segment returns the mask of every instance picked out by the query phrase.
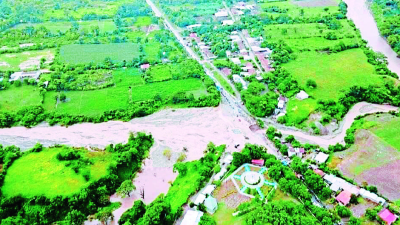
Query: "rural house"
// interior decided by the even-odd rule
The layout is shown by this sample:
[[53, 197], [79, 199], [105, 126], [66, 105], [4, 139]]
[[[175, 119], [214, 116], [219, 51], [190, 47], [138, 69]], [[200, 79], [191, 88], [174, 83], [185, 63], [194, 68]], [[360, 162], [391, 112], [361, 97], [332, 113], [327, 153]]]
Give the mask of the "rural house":
[[24, 80], [25, 78], [29, 79], [33, 79], [38, 80], [41, 74], [41, 72], [39, 71], [35, 71], [31, 72], [16, 72], [11, 75], [9, 80], [10, 82], [18, 80]]
[[216, 213], [215, 212], [218, 208], [217, 200], [211, 196], [207, 196], [209, 197], [205, 200], [204, 204], [208, 213], [212, 214]]
[[325, 163], [329, 157], [329, 155], [322, 152], [320, 152], [315, 156], [314, 160], [315, 158], [315, 161], [319, 164]]
[[348, 191], [342, 191], [336, 198], [337, 201], [341, 204], [345, 206], [349, 204], [351, 197], [352, 194]]
[[382, 211], [378, 213], [378, 215], [385, 223], [389, 225], [393, 223], [397, 220], [398, 216], [395, 215], [387, 209], [383, 209]]
[[200, 221], [200, 220], [204, 213], [200, 211], [190, 210], [188, 210], [185, 215], [184, 218], [180, 224], [183, 225], [197, 225]]

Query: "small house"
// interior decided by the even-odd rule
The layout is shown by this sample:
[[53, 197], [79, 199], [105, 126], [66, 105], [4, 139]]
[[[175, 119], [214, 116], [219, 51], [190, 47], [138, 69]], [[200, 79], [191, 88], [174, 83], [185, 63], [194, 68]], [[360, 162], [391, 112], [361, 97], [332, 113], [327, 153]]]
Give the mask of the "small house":
[[240, 59], [238, 58], [230, 58], [231, 61], [236, 65], [240, 65], [241, 63]]
[[322, 152], [319, 152], [315, 157], [315, 161], [319, 164], [325, 163], [329, 157], [329, 155]]
[[224, 67], [226, 68], [221, 69], [221, 72], [226, 76], [232, 75], [231, 74], [231, 69]]
[[214, 214], [215, 212], [218, 208], [217, 200], [211, 196], [208, 196], [205, 200], [204, 204], [206, 208], [206, 211], [211, 214]]
[[146, 70], [150, 68], [150, 64], [146, 63], [148, 64], [143, 64], [140, 66], [141, 70], [145, 71]]
[[194, 203], [196, 205], [202, 204], [205, 200], [206, 198], [207, 197], [203, 194], [198, 194], [198, 195], [195, 200]]
[[341, 204], [345, 206], [349, 204], [350, 202], [351, 196], [352, 194], [350, 192], [346, 191], [342, 191], [336, 198], [337, 201]]
[[228, 12], [224, 10], [222, 11], [218, 11], [220, 12], [215, 13], [215, 17], [219, 18], [228, 17]]
[[301, 90], [296, 96], [297, 99], [302, 100], [309, 98], [309, 96], [305, 91]]
[[206, 187], [202, 192], [203, 195], [211, 195], [214, 190], [215, 190], [216, 186], [214, 185], [207, 185]]
[[391, 211], [387, 209], [385, 209], [381, 210], [378, 214], [378, 216], [388, 225], [389, 225], [393, 223], [397, 220], [398, 216], [397, 216], [391, 212]]
[[25, 79], [33, 79], [38, 80], [41, 74], [41, 72], [39, 71], [34, 71], [30, 72], [16, 72], [11, 75], [9, 81], [12, 82], [12, 81], [21, 80], [21, 81]]
[[319, 169], [315, 169], [314, 172], [315, 173], [322, 177], [326, 174], [321, 170]]
[[262, 159], [254, 159], [250, 162], [254, 165], [260, 166], [264, 166], [264, 162], [266, 162]]
[[234, 24], [234, 21], [232, 20], [223, 20], [222, 23], [223, 26], [230, 26]]
[[200, 220], [204, 213], [200, 211], [194, 210], [188, 210], [185, 215], [180, 225], [195, 225], [199, 224]]

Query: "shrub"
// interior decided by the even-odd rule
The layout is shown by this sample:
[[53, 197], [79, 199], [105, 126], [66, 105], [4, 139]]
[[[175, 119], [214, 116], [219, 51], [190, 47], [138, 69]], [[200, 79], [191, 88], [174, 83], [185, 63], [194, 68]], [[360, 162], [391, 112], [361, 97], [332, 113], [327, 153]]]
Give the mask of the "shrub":
[[221, 169], [220, 165], [216, 165], [214, 168], [214, 172], [217, 173], [221, 171]]
[[169, 161], [171, 159], [172, 155], [172, 154], [171, 150], [167, 149], [166, 148], [163, 152], [163, 154]]
[[184, 161], [187, 157], [185, 153], [181, 152], [177, 160], [179, 162], [180, 162]]
[[20, 80], [18, 80], [14, 81], [15, 88], [16, 87], [20, 87], [22, 84]]
[[310, 79], [309, 78], [306, 82], [307, 87], [314, 88], [318, 87], [317, 86], [317, 84], [315, 80]]

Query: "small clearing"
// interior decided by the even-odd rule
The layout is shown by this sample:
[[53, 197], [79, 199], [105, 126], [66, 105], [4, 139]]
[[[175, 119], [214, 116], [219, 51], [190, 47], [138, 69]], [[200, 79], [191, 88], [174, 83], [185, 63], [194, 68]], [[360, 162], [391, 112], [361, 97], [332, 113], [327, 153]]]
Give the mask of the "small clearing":
[[338, 4], [338, 2], [334, 0], [306, 0], [304, 1], [293, 1], [293, 5], [294, 4], [301, 7], [322, 7], [333, 6], [337, 6]]

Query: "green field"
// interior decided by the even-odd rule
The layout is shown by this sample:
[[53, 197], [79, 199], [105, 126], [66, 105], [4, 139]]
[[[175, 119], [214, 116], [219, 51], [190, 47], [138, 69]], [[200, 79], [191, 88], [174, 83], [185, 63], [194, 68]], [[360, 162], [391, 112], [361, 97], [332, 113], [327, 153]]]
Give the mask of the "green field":
[[221, 203], [218, 203], [218, 210], [211, 216], [214, 218], [218, 225], [242, 225], [246, 224], [245, 221], [245, 219], [246, 215], [241, 216], [237, 216], [235, 217], [231, 214], [235, 212], [235, 209], [229, 208], [223, 202], [219, 202]]
[[138, 57], [139, 53], [139, 47], [137, 44], [129, 43], [122, 43], [120, 44], [95, 44], [79, 45], [75, 44], [62, 46], [60, 50], [60, 57], [62, 62], [76, 64], [82, 63], [99, 62], [103, 62], [108, 56], [113, 60], [121, 62], [124, 60], [129, 61], [136, 57]]
[[[271, 7], [277, 7], [280, 9], [285, 10], [286, 8], [287, 12], [285, 13], [268, 12], [264, 12], [260, 15], [263, 16], [270, 16], [277, 17], [283, 14], [295, 18], [295, 17], [310, 18], [321, 18], [324, 16], [331, 15], [336, 13], [339, 12], [339, 8], [337, 6], [333, 6], [307, 7], [308, 8], [301, 7], [296, 4], [297, 3], [302, 2], [300, 1], [283, 1], [281, 2], [277, 2], [261, 3], [260, 5], [261, 7], [264, 11]], [[325, 8], [329, 9], [326, 12]], [[303, 14], [301, 13], [302, 11], [303, 9]]]
[[137, 16], [136, 21], [134, 25], [138, 27], [147, 26], [151, 25], [152, 23], [152, 18], [148, 16], [139, 16], [141, 17], [138, 17]]
[[[339, 21], [342, 27], [340, 29], [334, 30], [328, 29], [327, 25], [320, 23], [298, 24], [290, 24], [268, 25], [264, 27], [264, 31], [266, 36], [273, 41], [283, 40], [291, 47], [295, 50], [320, 50], [333, 47], [342, 43], [346, 45], [351, 45], [359, 43], [359, 39], [353, 27], [351, 27], [348, 21], [344, 20]], [[337, 40], [329, 40], [324, 37], [328, 34], [332, 34], [336, 36]]]
[[[34, 64], [40, 65], [40, 59], [43, 58], [49, 59], [54, 57], [55, 51], [54, 49], [47, 49], [49, 50], [33, 51], [28, 51], [20, 53], [4, 54], [0, 54], [0, 70], [18, 70], [26, 68], [30, 68], [34, 69], [39, 66], [37, 66], [35, 68]], [[36, 61], [37, 63], [34, 62]]]
[[[301, 101], [294, 99], [290, 100], [287, 107], [287, 120], [296, 124], [307, 119], [309, 114], [316, 109], [318, 100], [338, 100], [342, 92], [350, 89], [350, 87], [357, 85], [365, 87], [369, 85], [378, 85], [383, 84], [383, 80], [379, 76], [375, 74], [373, 66], [367, 62], [367, 58], [361, 49], [353, 49], [344, 51], [339, 53], [329, 54], [314, 52], [307, 52], [299, 53], [297, 59], [283, 65], [293, 76], [305, 90], [313, 99]], [[306, 81], [309, 79], [315, 80], [318, 86], [315, 89], [306, 87]]]
[[320, 99], [325, 100], [330, 99], [337, 100], [341, 92], [347, 90], [351, 87], [357, 85], [361, 86], [376, 85], [382, 84], [381, 78], [375, 74], [374, 67], [367, 62], [367, 58], [361, 49], [354, 49], [332, 54], [313, 52], [305, 52], [297, 54], [298, 56], [295, 60], [283, 65], [298, 81], [301, 86], [305, 87], [307, 79], [312, 79], [316, 81], [317, 85], [316, 89], [305, 88], [306, 92], [317, 100]]
[[400, 118], [398, 117], [391, 119], [390, 121], [386, 121], [377, 123], [374, 127], [370, 128], [370, 131], [376, 135], [384, 141], [389, 144], [394, 148], [400, 151], [400, 137], [399, 133], [400, 123]]
[[78, 192], [87, 184], [92, 180], [96, 180], [105, 175], [106, 175], [106, 169], [111, 161], [110, 153], [101, 152], [97, 153], [89, 152], [85, 150], [81, 150], [85, 155], [95, 163], [88, 168], [92, 178], [87, 182], [80, 173], [75, 173], [70, 167], [66, 167], [64, 162], [59, 161], [56, 157], [57, 153], [65, 151], [63, 148], [53, 148], [49, 149], [45, 149], [38, 153], [32, 153], [22, 157], [14, 162], [11, 167], [7, 170], [7, 174], [4, 181], [4, 184], [1, 190], [7, 196], [12, 196], [21, 195], [27, 198], [38, 196], [54, 197], [58, 195], [64, 196], [68, 196]]
[[[72, 23], [70, 22], [46, 22], [42, 23], [26, 24], [21, 24], [16, 26], [15, 29], [23, 29], [29, 26], [33, 26], [36, 30], [42, 26], [49, 30], [53, 33], [57, 33], [58, 31], [65, 32], [71, 28], [72, 28]], [[90, 21], [78, 21], [79, 27], [80, 30], [85, 31], [83, 30], [90, 31], [91, 27], [98, 26], [100, 31], [101, 32], [109, 32], [115, 30], [117, 28], [113, 20], [92, 20]]]
[[40, 105], [41, 99], [42, 99], [39, 92], [39, 88], [34, 86], [24, 85], [20, 87], [15, 87], [12, 85], [9, 89], [0, 91], [0, 111], [17, 111], [23, 107], [26, 106], [31, 106]]

